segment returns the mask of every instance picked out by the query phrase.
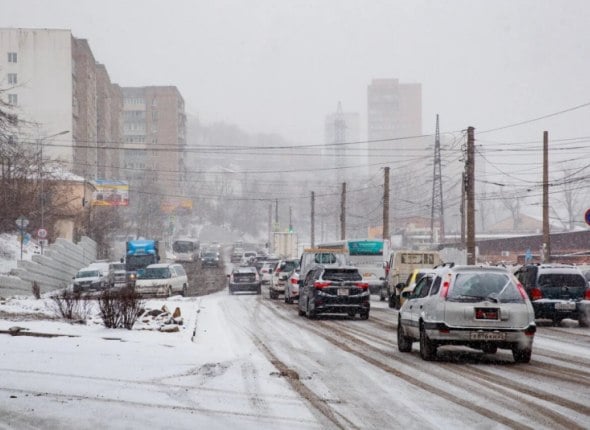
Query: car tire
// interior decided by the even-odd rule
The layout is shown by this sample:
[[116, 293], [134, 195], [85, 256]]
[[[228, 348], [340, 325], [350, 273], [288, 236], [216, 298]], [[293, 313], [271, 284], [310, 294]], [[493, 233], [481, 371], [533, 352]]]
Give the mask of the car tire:
[[228, 287], [228, 291], [230, 295], [233, 295], [233, 291], [231, 287]]
[[349, 311], [348, 314], [348, 316], [354, 319], [355, 315], [356, 315], [356, 311]]
[[498, 349], [497, 345], [491, 344], [483, 344], [481, 350], [486, 354], [496, 354], [496, 353]]
[[590, 320], [589, 316], [584, 314], [580, 314], [578, 320], [578, 322], [579, 326], [585, 328], [590, 326]]
[[396, 296], [397, 295], [393, 294], [389, 296], [388, 303], [389, 308], [397, 308], [397, 303]]
[[261, 295], [261, 287], [259, 286], [256, 292], [257, 295]]
[[172, 295], [172, 287], [170, 286], [168, 286], [167, 293], [167, 297], [171, 297]]
[[369, 318], [369, 311], [365, 311], [367, 312], [361, 312], [359, 315], [361, 320], [368, 320]]
[[272, 300], [274, 300], [278, 298], [276, 294], [272, 289], [273, 288], [269, 289], [269, 298]]
[[187, 284], [183, 285], [183, 288], [182, 293], [183, 297], [187, 297], [188, 293], [187, 285], [185, 285]]
[[423, 324], [421, 324], [420, 329], [420, 354], [422, 359], [426, 361], [433, 361], [436, 357], [437, 352], [437, 348], [436, 344], [429, 339], [424, 328]]
[[532, 353], [532, 349], [527, 347], [523, 348], [521, 347], [517, 344], [512, 347], [512, 351], [514, 360], [517, 363], [529, 363], [531, 359]]
[[552, 323], [553, 326], [558, 327], [562, 324], [561, 323], [562, 319], [560, 318], [553, 318]]
[[407, 336], [403, 333], [403, 329], [400, 318], [398, 318], [397, 338], [398, 346], [398, 350], [401, 352], [411, 352], [412, 350], [412, 338]]

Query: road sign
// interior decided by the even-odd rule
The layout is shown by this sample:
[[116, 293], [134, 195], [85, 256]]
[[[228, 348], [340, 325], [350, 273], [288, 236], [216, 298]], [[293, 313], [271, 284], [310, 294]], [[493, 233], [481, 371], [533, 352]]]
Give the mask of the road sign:
[[39, 228], [37, 232], [37, 237], [41, 239], [45, 239], [47, 236], [47, 230], [43, 228]]
[[589, 226], [590, 224], [590, 209], [588, 209], [585, 213], [584, 219], [585, 217], [585, 221]]
[[29, 220], [23, 216], [21, 215], [20, 217], [15, 220], [16, 224], [20, 230], [24, 230], [28, 225], [29, 224]]

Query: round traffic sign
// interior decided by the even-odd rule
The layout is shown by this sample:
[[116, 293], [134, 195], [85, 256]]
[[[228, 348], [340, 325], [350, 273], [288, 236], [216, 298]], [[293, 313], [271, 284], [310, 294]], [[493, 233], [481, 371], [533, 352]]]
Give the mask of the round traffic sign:
[[47, 236], [47, 230], [43, 228], [39, 228], [37, 231], [37, 236], [42, 239], [45, 239]]

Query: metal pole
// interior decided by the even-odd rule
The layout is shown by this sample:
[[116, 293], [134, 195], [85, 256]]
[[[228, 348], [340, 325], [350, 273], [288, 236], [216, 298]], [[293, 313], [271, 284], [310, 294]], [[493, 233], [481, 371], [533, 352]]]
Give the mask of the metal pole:
[[474, 127], [468, 127], [467, 154], [467, 264], [473, 265], [476, 261], [475, 248], [475, 184], [475, 164]]
[[544, 131], [543, 136], [543, 207], [543, 262], [548, 264], [551, 260], [550, 232], [549, 215], [549, 190], [548, 167], [548, 131]]

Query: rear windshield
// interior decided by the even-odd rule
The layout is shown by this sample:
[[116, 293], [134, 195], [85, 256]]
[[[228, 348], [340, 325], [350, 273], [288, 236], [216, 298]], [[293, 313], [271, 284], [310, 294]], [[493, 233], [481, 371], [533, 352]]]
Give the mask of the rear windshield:
[[361, 281], [362, 277], [357, 269], [344, 269], [338, 268], [336, 269], [325, 269], [323, 276], [323, 280], [338, 281]]
[[280, 270], [282, 272], [289, 272], [293, 270], [298, 267], [299, 263], [298, 261], [285, 261], [281, 263]]
[[584, 277], [577, 274], [555, 273], [550, 273], [546, 274], [539, 275], [538, 285], [542, 288], [547, 288], [554, 287], [558, 288], [567, 287], [578, 287], [585, 288], [586, 284], [586, 281]]
[[78, 278], [82, 278], [99, 277], [99, 271], [93, 270], [91, 271], [81, 271], [77, 273], [76, 277]]
[[489, 273], [476, 272], [472, 273], [458, 273], [455, 278], [452, 289], [449, 291], [448, 300], [455, 301], [474, 301], [489, 300], [495, 302], [523, 302], [524, 300], [517, 287], [508, 274], [498, 273]]

